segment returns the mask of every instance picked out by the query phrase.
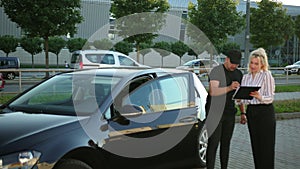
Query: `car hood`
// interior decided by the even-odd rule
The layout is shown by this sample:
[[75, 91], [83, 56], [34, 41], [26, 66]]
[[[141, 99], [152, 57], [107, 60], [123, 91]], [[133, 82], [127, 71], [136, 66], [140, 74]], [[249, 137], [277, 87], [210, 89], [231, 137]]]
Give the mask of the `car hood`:
[[176, 67], [176, 69], [186, 69], [190, 67], [188, 66], [183, 65], [181, 66]]
[[[66, 129], [71, 130], [74, 126], [68, 128], [64, 127], [64, 129], [60, 129], [50, 133], [50, 132], [47, 133], [46, 131], [65, 125], [76, 125], [77, 129], [80, 126], [78, 121], [88, 117], [66, 116], [58, 115], [36, 114], [30, 114], [19, 112], [0, 114], [0, 131], [1, 135], [0, 140], [0, 152], [4, 151], [3, 147], [10, 147], [9, 145], [14, 143], [18, 144], [22, 144], [25, 139], [30, 137], [31, 140], [27, 140], [26, 143], [30, 142], [32, 144], [46, 139], [52, 135], [57, 135], [63, 133], [61, 132], [66, 132]], [[30, 136], [36, 135], [36, 137], [32, 137]]]
[[296, 68], [300, 66], [295, 65], [289, 65], [284, 68]]

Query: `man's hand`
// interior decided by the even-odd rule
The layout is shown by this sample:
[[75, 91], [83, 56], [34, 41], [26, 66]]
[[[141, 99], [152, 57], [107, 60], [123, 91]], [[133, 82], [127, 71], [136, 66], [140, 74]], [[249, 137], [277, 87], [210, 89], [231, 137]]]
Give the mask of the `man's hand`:
[[233, 81], [230, 86], [231, 91], [232, 90], [236, 90], [240, 85], [240, 83], [236, 81]]
[[246, 124], [247, 122], [247, 118], [245, 114], [243, 112], [240, 117], [241, 118], [240, 121], [241, 124]]

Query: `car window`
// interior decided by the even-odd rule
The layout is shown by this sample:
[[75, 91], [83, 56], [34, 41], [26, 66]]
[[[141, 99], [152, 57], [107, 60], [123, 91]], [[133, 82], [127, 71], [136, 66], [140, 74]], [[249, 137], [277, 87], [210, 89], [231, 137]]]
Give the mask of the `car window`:
[[117, 84], [120, 79], [116, 77], [112, 77], [89, 75], [60, 75], [52, 78], [29, 91], [10, 104], [10, 106], [16, 110], [18, 110], [32, 113], [61, 114], [75, 115], [76, 113], [87, 114], [92, 113], [102, 104], [105, 99], [110, 93], [112, 88]]
[[107, 54], [103, 56], [101, 62], [99, 63], [104, 64], [115, 64], [115, 60], [113, 55], [109, 54]]
[[142, 107], [145, 113], [158, 112], [169, 110], [184, 108], [190, 106], [189, 102], [188, 76], [169, 76], [153, 80], [147, 82], [125, 95], [120, 104], [123, 106], [126, 105], [134, 105]]
[[115, 62], [114, 58], [112, 54], [86, 54], [85, 56], [90, 62], [94, 63], [109, 64], [115, 64]]
[[9, 60], [8, 63], [9, 66], [16, 66], [16, 62], [12, 60]]
[[120, 63], [120, 65], [131, 66], [135, 66], [135, 63], [131, 60], [130, 59], [123, 56], [118, 55], [120, 56], [118, 56]]
[[80, 54], [72, 54], [71, 61], [71, 63], [79, 63], [80, 61]]
[[197, 65], [204, 66], [205, 65], [205, 61], [198, 61], [201, 63]]
[[7, 61], [0, 61], [0, 66], [4, 66], [7, 65]]
[[171, 76], [173, 77], [166, 78], [158, 81], [159, 83], [161, 95], [157, 95], [156, 97], [164, 97], [162, 98], [161, 98], [164, 102], [166, 110], [178, 109], [188, 107], [189, 105], [189, 91], [188, 80], [188, 76]]

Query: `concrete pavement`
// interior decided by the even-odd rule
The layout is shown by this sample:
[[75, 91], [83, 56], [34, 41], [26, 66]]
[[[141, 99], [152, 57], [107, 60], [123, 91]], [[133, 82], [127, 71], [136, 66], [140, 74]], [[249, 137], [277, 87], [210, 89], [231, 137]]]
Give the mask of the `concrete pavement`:
[[[296, 119], [284, 120], [280, 120], [276, 122], [276, 134], [275, 157], [275, 169], [284, 169], [282, 168], [291, 169], [300, 169], [300, 119], [298, 118]], [[236, 123], [231, 144], [231, 146], [228, 169], [254, 169], [254, 165], [249, 135], [247, 126], [242, 124]], [[220, 168], [219, 155], [219, 149], [218, 151], [215, 168], [218, 169]]]
[[[275, 169], [280, 169], [284, 168], [289, 169], [300, 169], [300, 112], [296, 112], [294, 113], [288, 113], [276, 114], [276, 133], [275, 156]], [[237, 117], [234, 131], [231, 143], [231, 147], [229, 160], [228, 169], [254, 169], [254, 165], [249, 134], [248, 130], [247, 125], [238, 124], [240, 117]], [[300, 99], [300, 92], [285, 92], [281, 93], [275, 93], [275, 100], [285, 100]], [[219, 151], [218, 149], [215, 168], [220, 169]], [[279, 120], [283, 118], [285, 120]]]

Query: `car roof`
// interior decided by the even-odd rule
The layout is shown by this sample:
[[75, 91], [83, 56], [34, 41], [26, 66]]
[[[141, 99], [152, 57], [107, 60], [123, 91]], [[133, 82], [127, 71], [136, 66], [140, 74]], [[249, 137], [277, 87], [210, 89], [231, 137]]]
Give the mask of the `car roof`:
[[[202, 61], [210, 61], [210, 59], [194, 59], [196, 60], [191, 60], [183, 64], [186, 65], [191, 64], [195, 62]], [[217, 61], [216, 60], [212, 60], [212, 62], [216, 62], [217, 64]]]
[[126, 55], [124, 54], [116, 51], [108, 50], [93, 49], [89, 49], [85, 50], [78, 50], [73, 52], [74, 55], [75, 53], [78, 54], [80, 53], [85, 54], [91, 53], [94, 54], [101, 53], [99, 54], [103, 53], [107, 54], [111, 54]]
[[189, 72], [185, 70], [181, 70], [170, 68], [155, 68], [137, 67], [102, 67], [104, 68], [92, 69], [82, 69], [74, 71], [66, 72], [69, 74], [92, 74], [105, 76], [109, 76], [124, 77], [134, 74], [140, 75], [145, 74], [157, 73], [164, 74], [173, 74], [178, 73]]
[[299, 64], [300, 62], [300, 61], [298, 61], [293, 64]]

